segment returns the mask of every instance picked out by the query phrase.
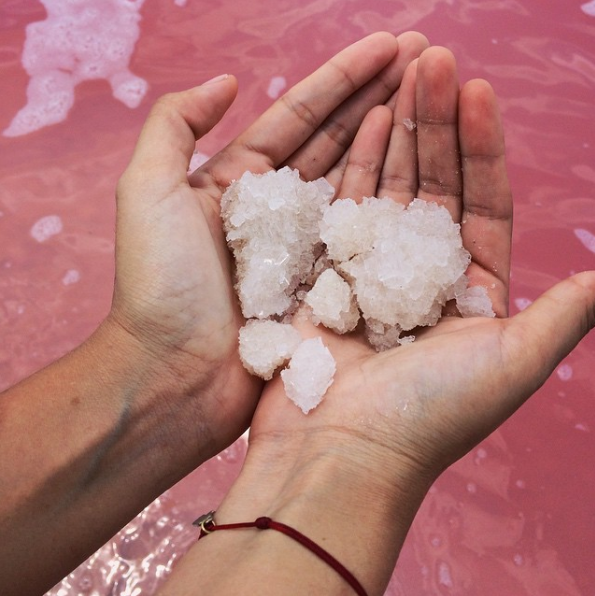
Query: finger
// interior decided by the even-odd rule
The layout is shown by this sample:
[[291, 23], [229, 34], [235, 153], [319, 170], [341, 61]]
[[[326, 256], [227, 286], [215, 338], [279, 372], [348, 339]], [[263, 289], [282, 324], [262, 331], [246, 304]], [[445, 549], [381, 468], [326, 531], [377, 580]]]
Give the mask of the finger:
[[237, 82], [234, 77], [225, 75], [225, 77], [186, 91], [165, 95], [155, 103], [142, 129], [129, 166], [120, 181], [123, 186], [130, 180], [141, 192], [143, 187], [149, 185], [153, 195], [159, 196], [187, 180], [187, 171], [195, 146], [195, 142], [218, 123], [233, 101], [237, 92]]
[[455, 222], [459, 222], [461, 216], [462, 182], [458, 142], [458, 103], [459, 87], [455, 58], [448, 49], [437, 47], [431, 47], [420, 56], [417, 72], [417, 132], [419, 171], [419, 198], [445, 205]]
[[463, 212], [461, 222], [461, 231], [464, 245], [471, 254], [473, 264], [468, 271], [471, 285], [484, 285], [488, 290], [497, 315], [503, 316], [507, 314], [513, 215], [512, 196], [506, 169], [504, 136], [496, 97], [488, 82], [481, 80], [474, 80], [466, 84], [461, 91], [459, 102], [459, 131], [463, 176]]
[[[427, 38], [421, 34], [414, 32], [407, 32], [398, 36], [399, 48], [397, 56], [390, 65], [385, 68], [387, 72], [378, 76], [376, 81], [371, 81], [369, 85], [378, 87], [378, 82], [382, 85], [378, 88], [379, 98], [367, 98], [371, 100], [377, 99], [376, 104], [372, 101], [362, 102], [360, 97], [360, 105], [351, 105], [352, 113], [350, 113], [349, 108], [345, 109], [346, 119], [344, 128], [351, 130], [356, 129], [367, 111], [374, 105], [381, 104], [389, 89], [397, 86], [397, 90], [393, 92], [385, 103], [390, 109], [394, 109], [404, 75], [405, 70], [410, 66], [429, 45]], [[336, 188], [339, 186], [347, 164], [350, 146], [344, 152], [338, 159], [336, 163], [324, 174], [330, 184]], [[298, 161], [300, 154], [306, 156], [310, 150], [313, 156], [321, 152], [316, 145], [322, 141], [317, 139], [318, 134], [314, 134], [306, 143], [290, 160], [294, 164], [294, 167], [303, 168]], [[330, 118], [337, 117], [342, 109], [338, 109]], [[386, 81], [381, 80], [383, 74], [387, 75]], [[334, 156], [336, 152], [332, 149], [329, 153]], [[394, 68], [394, 73], [389, 74], [391, 68]], [[387, 88], [385, 92], [381, 91], [383, 87]], [[311, 177], [317, 173], [313, 171]]]
[[323, 122], [318, 130], [314, 131], [311, 137], [285, 160], [287, 164], [300, 170], [306, 179], [312, 179], [325, 175], [349, 148], [364, 117], [374, 106], [386, 103], [400, 86], [406, 68], [428, 45], [427, 39], [419, 33], [407, 32], [397, 37], [398, 51], [392, 61], [366, 84], [343, 103]]
[[527, 388], [531, 394], [543, 383], [559, 363], [595, 325], [595, 272], [591, 271], [578, 274], [558, 284], [544, 294], [531, 305], [508, 321], [502, 337], [503, 342], [503, 354], [507, 360], [504, 365], [512, 372], [511, 383], [514, 388], [517, 384], [521, 387], [529, 382], [534, 385]]
[[390, 136], [393, 115], [391, 110], [386, 106], [381, 105], [374, 108], [367, 114], [353, 142], [341, 184], [336, 196], [338, 198], [350, 198], [359, 203], [363, 197], [369, 197], [375, 195]]
[[345, 151], [337, 163], [335, 163], [325, 176], [326, 180], [336, 189], [339, 189], [349, 160], [350, 148], [346, 151]]
[[237, 143], [267, 158], [271, 167], [278, 167], [311, 136], [325, 120], [329, 114], [380, 72], [396, 55], [398, 47], [395, 37], [388, 33], [375, 33], [350, 46], [332, 58], [312, 74], [296, 85], [278, 100], [251, 126], [237, 139]]
[[418, 183], [418, 172], [416, 122], [416, 81], [418, 60], [415, 60], [410, 64], [405, 72], [394, 109], [393, 125], [385, 162], [380, 177], [378, 192], [378, 197], [390, 197], [406, 206], [417, 195]]

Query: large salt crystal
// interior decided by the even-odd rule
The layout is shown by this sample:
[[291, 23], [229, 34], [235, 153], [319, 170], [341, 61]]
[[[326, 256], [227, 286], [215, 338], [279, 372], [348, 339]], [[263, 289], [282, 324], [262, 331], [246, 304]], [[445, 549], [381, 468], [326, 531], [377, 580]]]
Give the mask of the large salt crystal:
[[349, 284], [333, 269], [327, 269], [320, 274], [314, 286], [306, 296], [304, 301], [312, 308], [312, 319], [315, 324], [321, 323], [326, 327], [342, 334], [353, 330], [357, 325], [360, 315]]
[[295, 292], [299, 285], [311, 272], [320, 245], [319, 222], [334, 193], [334, 189], [323, 179], [307, 182], [301, 180], [298, 171], [285, 167], [278, 171], [271, 171], [260, 175], [247, 172], [238, 180], [233, 182], [222, 197], [221, 208], [228, 243], [236, 258], [237, 290], [244, 316], [262, 318], [283, 314], [296, 304]]
[[330, 352], [324, 345], [320, 337], [303, 340], [294, 353], [288, 368], [281, 371], [281, 376], [287, 396], [305, 413], [319, 405], [324, 395], [332, 383], [336, 368], [335, 361]]
[[[464, 273], [470, 261], [470, 255], [462, 245], [459, 225], [454, 223], [446, 209], [434, 203], [416, 199], [405, 209], [394, 201], [369, 198], [360, 205], [360, 226], [369, 229], [367, 241], [349, 261], [338, 263], [338, 269], [350, 279], [360, 308], [366, 320], [374, 320], [393, 330], [398, 326], [405, 331], [419, 326], [434, 325], [440, 318], [443, 306], [453, 294], [453, 286]], [[353, 227], [354, 214], [349, 214], [349, 219], [334, 218], [329, 227], [329, 218], [326, 213], [321, 233], [335, 242]], [[327, 211], [339, 209], [337, 200]], [[373, 330], [369, 338], [378, 334]]]
[[243, 364], [248, 371], [266, 380], [271, 379], [276, 369], [283, 365], [289, 360], [301, 341], [301, 337], [298, 331], [290, 325], [268, 320], [251, 320], [239, 331], [239, 353]]
[[394, 222], [397, 215], [405, 207], [389, 199], [366, 198], [359, 205], [351, 199], [336, 200], [330, 207], [325, 210], [320, 226], [320, 237], [326, 245], [328, 257], [337, 263], [346, 261], [357, 255], [370, 249], [371, 242], [376, 238], [383, 235], [384, 231]]

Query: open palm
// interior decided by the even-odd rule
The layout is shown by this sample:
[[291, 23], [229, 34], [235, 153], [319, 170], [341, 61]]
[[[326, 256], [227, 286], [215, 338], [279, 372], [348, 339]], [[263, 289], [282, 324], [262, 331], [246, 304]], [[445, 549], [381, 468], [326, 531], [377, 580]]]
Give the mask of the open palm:
[[[366, 344], [361, 332], [340, 336], [302, 321], [299, 328], [304, 337], [321, 335], [338, 363], [335, 378], [322, 403], [306, 417], [286, 397], [278, 377], [267, 384], [251, 428], [250, 451], [265, 454], [273, 442], [295, 446], [322, 440], [327, 449], [336, 449], [346, 445], [416, 471], [431, 480], [511, 415], [544, 381], [557, 363], [590, 328], [585, 313], [591, 276], [580, 276], [555, 288], [526, 311], [509, 320], [507, 316], [512, 217], [512, 201], [506, 173], [503, 136], [497, 104], [491, 87], [484, 81], [470, 81], [460, 91], [453, 54], [442, 48], [429, 48], [405, 73], [394, 112], [382, 107], [375, 108], [364, 121], [348, 157], [329, 174], [329, 180], [339, 188], [338, 197], [387, 196], [406, 205], [415, 197], [445, 205], [461, 228], [463, 243], [473, 258], [467, 273], [471, 284], [487, 287], [497, 318], [443, 317], [436, 326], [420, 330], [415, 342], [378, 354]], [[405, 126], [406, 118], [418, 124], [414, 132]], [[556, 341], [554, 324], [561, 330]], [[576, 308], [565, 308], [564, 300]]]
[[240, 136], [188, 177], [187, 169], [196, 141], [219, 121], [236, 96], [237, 84], [233, 76], [178, 94], [165, 96], [155, 107], [146, 124], [131, 163], [120, 182], [118, 192], [117, 270], [114, 303], [110, 318], [156, 357], [156, 375], [163, 378], [164, 412], [185, 408], [188, 428], [182, 429], [176, 420], [175, 435], [198, 438], [202, 461], [227, 446], [247, 428], [263, 385], [243, 369], [237, 354], [238, 329], [244, 324], [233, 293], [230, 262], [219, 213], [219, 203], [223, 189], [247, 170], [260, 173], [287, 163], [300, 169], [306, 178], [323, 176], [345, 154], [362, 120], [371, 107], [389, 102], [399, 87], [405, 68], [428, 45], [422, 34], [408, 33], [396, 39], [388, 33], [379, 33], [350, 46], [288, 92]]

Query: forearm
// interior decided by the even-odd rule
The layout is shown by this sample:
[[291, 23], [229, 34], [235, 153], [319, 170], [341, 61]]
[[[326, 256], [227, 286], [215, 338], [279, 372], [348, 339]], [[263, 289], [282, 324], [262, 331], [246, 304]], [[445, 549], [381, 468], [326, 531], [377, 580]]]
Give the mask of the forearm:
[[[261, 451], [253, 445], [241, 475], [217, 510], [216, 523], [221, 524], [253, 521], [262, 515], [291, 526], [323, 548], [354, 575], [370, 596], [384, 593], [408, 529], [429, 485], [409, 472], [385, 469], [380, 475], [376, 472], [388, 462], [370, 466], [367, 455], [328, 446], [321, 448], [305, 445], [299, 457], [294, 457], [293, 440], [278, 444], [278, 450], [268, 443]], [[161, 595], [170, 596], [198, 594], [300, 594], [351, 595], [355, 592], [334, 569], [296, 541], [275, 530], [240, 529], [215, 531], [195, 544], [176, 568]]]
[[211, 440], [196, 411], [198, 387], [188, 388], [188, 399], [176, 399], [176, 408], [169, 392], [180, 388], [164, 368], [157, 368], [153, 355], [147, 354], [122, 328], [104, 323], [88, 341], [67, 356], [6, 392], [0, 398], [0, 574], [3, 594], [33, 594], [43, 592], [99, 547], [154, 498], [211, 455]]

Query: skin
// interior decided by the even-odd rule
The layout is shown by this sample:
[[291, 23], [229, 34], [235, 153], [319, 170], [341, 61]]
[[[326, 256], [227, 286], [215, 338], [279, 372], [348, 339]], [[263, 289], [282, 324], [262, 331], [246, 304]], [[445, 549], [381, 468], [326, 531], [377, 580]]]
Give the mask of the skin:
[[262, 383], [245, 372], [237, 356], [237, 332], [243, 321], [232, 290], [231, 265], [219, 219], [219, 201], [223, 189], [246, 170], [265, 171], [290, 162], [311, 179], [328, 173], [348, 150], [365, 115], [374, 106], [395, 102], [405, 69], [428, 45], [423, 35], [378, 33], [352, 45], [291, 90], [233, 142], [188, 178], [187, 171], [196, 140], [216, 125], [235, 98], [238, 84], [233, 76], [160, 99], [151, 112], [130, 163], [117, 188], [116, 280], [111, 313], [89, 340], [66, 357], [9, 390], [0, 397], [0, 574], [3, 594], [41, 594], [91, 554], [158, 495], [240, 436], [248, 428], [262, 390]]
[[[286, 397], [278, 377], [266, 384], [251, 426], [247, 459], [239, 478], [217, 510], [216, 521], [220, 524], [251, 521], [262, 515], [289, 524], [328, 550], [359, 579], [370, 595], [383, 595], [411, 522], [430, 485], [441, 472], [494, 430], [534, 393], [558, 364], [595, 324], [595, 272], [584, 272], [560, 283], [515, 317], [507, 317], [512, 217], [512, 199], [506, 172], [503, 131], [494, 91], [485, 80], [473, 80], [460, 87], [454, 57], [445, 48], [430, 48], [407, 68], [393, 111], [381, 105], [368, 114], [349, 153], [328, 175], [341, 197], [387, 196], [406, 204], [416, 197], [444, 204], [461, 227], [463, 242], [473, 257], [468, 273], [471, 283], [487, 286], [497, 317], [489, 318], [444, 317], [436, 326], [419, 332], [414, 343], [381, 353], [373, 352], [358, 331], [341, 337], [300, 319], [299, 328], [304, 337], [321, 335], [337, 362], [337, 374], [322, 403], [306, 417]], [[297, 543], [277, 532], [252, 530], [213, 532], [191, 548], [162, 591], [163, 595], [220, 594], [353, 594], [351, 589], [338, 574]], [[405, 129], [404, 117], [418, 123], [415, 133]]]

